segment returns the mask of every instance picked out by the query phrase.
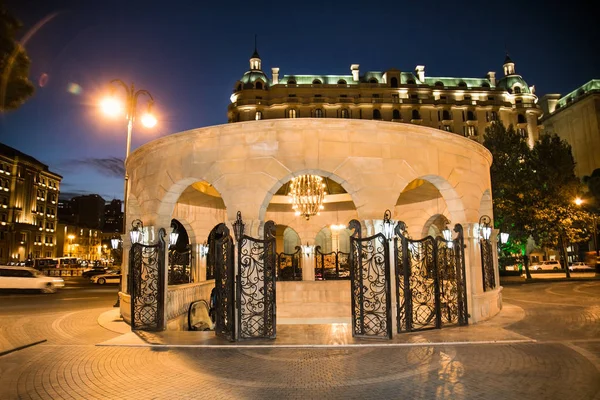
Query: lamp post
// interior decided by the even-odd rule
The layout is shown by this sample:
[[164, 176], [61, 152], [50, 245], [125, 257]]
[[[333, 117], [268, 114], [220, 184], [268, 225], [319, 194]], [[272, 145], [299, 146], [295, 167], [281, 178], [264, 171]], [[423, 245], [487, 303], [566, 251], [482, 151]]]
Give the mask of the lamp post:
[[[600, 251], [598, 247], [597, 234], [597, 222], [595, 213], [594, 213], [589, 212], [592, 217], [593, 228], [593, 234], [594, 248], [597, 258], [600, 254], [599, 253]], [[578, 206], [582, 206], [585, 202], [584, 200], [578, 197], [574, 200], [574, 203]]]
[[70, 234], [67, 236], [69, 240], [69, 257], [73, 256], [72, 255], [72, 249], [73, 243], [72, 245], [73, 239], [76, 237], [72, 234]]
[[[137, 107], [137, 103], [139, 96], [144, 95], [149, 98], [147, 112], [142, 116], [141, 120], [143, 125], [150, 128], [155, 126], [157, 121], [151, 112], [154, 101], [153, 97], [147, 90], [141, 89], [136, 91], [133, 83], [129, 86], [119, 79], [115, 79], [110, 82], [111, 91], [110, 96], [106, 98], [101, 102], [101, 106], [104, 113], [113, 117], [118, 115], [125, 111], [126, 117], [128, 122], [127, 129], [127, 134], [125, 163], [130, 153], [131, 141], [132, 132], [136, 114]], [[125, 169], [124, 198], [123, 234], [126, 232], [126, 218], [128, 190], [128, 174]], [[120, 101], [114, 95], [115, 89], [114, 84], [124, 87], [126, 94], [126, 103], [124, 107]]]

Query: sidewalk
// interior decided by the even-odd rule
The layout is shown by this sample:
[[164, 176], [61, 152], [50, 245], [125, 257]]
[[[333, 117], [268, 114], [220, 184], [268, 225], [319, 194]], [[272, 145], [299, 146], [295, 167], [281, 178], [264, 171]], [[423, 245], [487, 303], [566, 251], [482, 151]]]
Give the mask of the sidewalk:
[[567, 278], [565, 272], [549, 273], [538, 273], [532, 272], [531, 275], [532, 279], [526, 279], [524, 271], [522, 276], [500, 276], [500, 283], [502, 286], [514, 284], [534, 283], [541, 282], [550, 282], [579, 281], [600, 280], [600, 276], [596, 275], [595, 272], [571, 272], [571, 278]]
[[216, 337], [214, 331], [191, 331], [131, 332], [130, 327], [119, 317], [117, 309], [107, 311], [98, 318], [98, 323], [105, 328], [123, 335], [98, 344], [98, 346], [172, 348], [202, 347], [230, 348], [234, 347], [255, 348], [308, 348], [323, 347], [328, 348], [351, 347], [383, 347], [449, 345], [458, 345], [490, 343], [520, 343], [535, 342], [535, 340], [508, 330], [504, 328], [521, 320], [526, 316], [523, 308], [506, 303], [500, 313], [489, 321], [467, 326], [452, 326], [439, 329], [399, 334], [394, 335], [390, 340], [352, 338], [351, 325], [346, 323], [319, 324], [313, 325], [295, 325], [277, 324], [277, 338], [273, 340], [251, 340], [232, 342]]

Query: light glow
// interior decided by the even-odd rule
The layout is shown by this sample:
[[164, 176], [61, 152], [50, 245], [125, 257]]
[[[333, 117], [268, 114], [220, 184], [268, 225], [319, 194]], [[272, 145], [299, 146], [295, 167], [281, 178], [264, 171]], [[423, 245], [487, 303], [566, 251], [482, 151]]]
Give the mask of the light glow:
[[157, 123], [157, 119], [151, 113], [147, 113], [143, 115], [141, 119], [142, 123], [145, 127], [150, 128], [154, 127]]
[[102, 100], [100, 104], [103, 113], [111, 117], [115, 117], [123, 113], [123, 104], [117, 99], [113, 97], [107, 97]]

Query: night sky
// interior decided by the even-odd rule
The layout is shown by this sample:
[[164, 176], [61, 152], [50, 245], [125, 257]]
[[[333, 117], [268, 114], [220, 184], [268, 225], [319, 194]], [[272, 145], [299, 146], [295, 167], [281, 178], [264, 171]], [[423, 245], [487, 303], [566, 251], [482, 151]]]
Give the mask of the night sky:
[[[510, 1], [506, 2], [332, 1], [263, 2], [259, 1], [47, 1], [7, 0], [10, 11], [25, 24], [19, 38], [30, 36], [25, 46], [32, 61], [30, 76], [36, 87], [36, 94], [19, 109], [0, 116], [0, 141], [38, 159], [63, 176], [60, 194], [64, 197], [97, 192], [107, 200], [123, 197], [123, 160], [125, 153], [126, 119], [111, 120], [98, 113], [97, 102], [111, 79], [117, 78], [153, 93], [159, 123], [154, 129], [148, 129], [139, 124], [134, 127], [132, 149], [159, 137], [190, 129], [226, 123], [229, 99], [235, 82], [249, 67], [248, 61], [254, 49], [254, 35], [258, 34], [258, 47], [263, 69], [271, 77], [270, 67], [280, 67], [280, 74], [349, 74], [351, 63], [360, 63], [360, 71], [383, 71], [393, 68], [411, 72], [417, 64], [425, 65], [426, 76], [480, 77], [493, 70], [500, 78], [506, 48], [516, 65], [516, 72], [522, 75], [529, 85], [535, 85], [538, 97], [550, 92], [565, 94], [594, 78], [600, 78], [600, 29], [592, 1], [571, 1], [558, 8], [547, 2]], [[138, 109], [140, 116], [145, 104], [143, 100]]]

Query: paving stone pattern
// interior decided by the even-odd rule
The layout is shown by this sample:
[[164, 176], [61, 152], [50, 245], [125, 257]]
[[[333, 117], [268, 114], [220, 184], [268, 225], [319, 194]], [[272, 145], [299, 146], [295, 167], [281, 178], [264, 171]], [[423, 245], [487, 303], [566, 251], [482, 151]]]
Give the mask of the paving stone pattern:
[[[3, 347], [20, 345], [33, 339], [46, 338], [47, 342], [0, 357], [0, 399], [376, 399], [600, 399], [600, 281], [588, 282], [554, 282], [505, 287], [503, 294], [506, 302], [523, 310], [526, 317], [503, 328], [531, 339], [533, 342], [449, 344], [387, 347], [356, 346], [336, 348], [163, 348], [99, 347], [94, 344], [119, 336], [99, 326], [95, 320], [105, 309], [46, 314], [38, 317], [4, 318], [0, 312], [0, 330]], [[422, 342], [438, 342], [445, 330], [422, 332], [417, 335]], [[470, 339], [468, 327], [464, 339]]]

